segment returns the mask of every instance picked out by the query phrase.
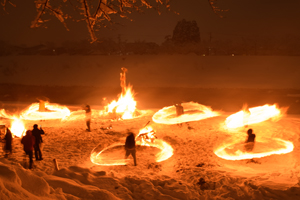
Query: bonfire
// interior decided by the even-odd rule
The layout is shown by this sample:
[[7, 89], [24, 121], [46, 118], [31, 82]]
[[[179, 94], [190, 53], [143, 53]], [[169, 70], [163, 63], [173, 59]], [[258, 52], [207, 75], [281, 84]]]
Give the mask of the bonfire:
[[131, 119], [140, 115], [140, 112], [136, 109], [136, 105], [137, 103], [134, 99], [134, 90], [133, 92], [132, 87], [130, 84], [126, 85], [126, 72], [129, 71], [125, 68], [121, 68], [122, 72], [120, 74], [120, 85], [122, 89], [122, 91], [120, 95], [118, 101], [114, 100], [109, 104], [105, 107], [105, 113], [101, 112], [100, 111], [100, 115], [107, 113], [112, 119]]

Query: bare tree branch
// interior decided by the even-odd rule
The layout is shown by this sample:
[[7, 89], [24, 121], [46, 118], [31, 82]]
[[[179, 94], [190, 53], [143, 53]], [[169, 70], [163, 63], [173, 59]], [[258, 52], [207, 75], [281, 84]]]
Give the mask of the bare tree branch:
[[228, 10], [223, 10], [216, 6], [215, 3], [217, 0], [208, 0], [208, 2], [210, 5], [214, 13], [216, 14], [221, 18], [223, 18], [223, 15], [220, 14], [223, 12]]
[[[33, 28], [40, 26], [49, 20], [43, 18], [48, 14], [53, 15], [63, 24], [68, 31], [66, 23], [66, 19], [70, 19], [78, 21], [85, 21], [92, 42], [96, 42], [97, 37], [95, 32], [99, 26], [103, 27], [105, 21], [112, 23], [111, 15], [113, 15], [129, 19], [129, 15], [133, 12], [143, 12], [143, 9], [155, 9], [161, 15], [161, 8], [165, 8], [167, 11], [171, 11], [170, 6], [170, 0], [60, 0], [52, 1], [55, 6], [50, 4], [50, 0], [34, 0], [36, 7], [37, 14], [35, 18], [32, 22], [30, 27]], [[13, 5], [10, 0], [0, 0], [1, 4], [4, 9], [7, 3], [11, 3]], [[68, 5], [72, 6], [73, 10], [72, 11]], [[213, 2], [215, 0], [209, 0]], [[74, 15], [74, 10], [76, 11]]]

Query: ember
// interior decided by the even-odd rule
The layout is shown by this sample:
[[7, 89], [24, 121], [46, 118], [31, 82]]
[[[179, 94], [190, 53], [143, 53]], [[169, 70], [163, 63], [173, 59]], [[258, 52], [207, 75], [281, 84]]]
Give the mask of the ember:
[[209, 107], [197, 103], [191, 102], [187, 102], [189, 103], [182, 103], [182, 107], [184, 108], [184, 114], [179, 115], [179, 117], [176, 113], [176, 106], [173, 106], [165, 107], [157, 112], [153, 115], [152, 120], [157, 123], [166, 124], [175, 124], [192, 121], [196, 121], [220, 115], [219, 112], [214, 111]]

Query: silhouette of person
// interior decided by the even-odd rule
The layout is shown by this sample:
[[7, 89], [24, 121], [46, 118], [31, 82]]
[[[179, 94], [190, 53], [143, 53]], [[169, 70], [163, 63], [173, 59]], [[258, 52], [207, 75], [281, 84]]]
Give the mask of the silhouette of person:
[[5, 144], [5, 149], [4, 147], [5, 153], [5, 157], [8, 157], [9, 154], [12, 154], [12, 141], [13, 137], [12, 139], [12, 134], [9, 128], [7, 128], [6, 131], [5, 138], [4, 136]]
[[179, 104], [175, 104], [176, 110], [176, 115], [178, 116], [182, 116], [180, 115], [184, 114], [184, 110], [182, 105], [181, 104], [180, 102]]
[[86, 131], [90, 132], [91, 131], [90, 127], [91, 119], [91, 109], [89, 105], [86, 105], [85, 109], [86, 115], [86, 124], [87, 128]]
[[245, 150], [248, 151], [248, 152], [253, 150], [255, 142], [255, 138], [256, 136], [257, 135], [253, 134], [253, 130], [252, 129], [248, 129], [247, 133], [248, 135], [247, 140], [244, 142], [246, 143], [245, 146]]
[[128, 132], [128, 135], [125, 142], [125, 151], [126, 149], [125, 159], [127, 159], [129, 155], [133, 155], [132, 156], [134, 160], [134, 163], [135, 167], [137, 165], [136, 162], [136, 152], [135, 137], [133, 133], [132, 132]]
[[21, 143], [23, 144], [23, 148], [27, 156], [28, 155], [29, 157], [29, 169], [31, 169], [33, 164], [33, 151], [35, 142], [35, 138], [32, 134], [32, 131], [27, 129], [26, 134], [23, 138], [22, 136]]
[[32, 134], [35, 138], [35, 143], [34, 147], [35, 155], [36, 160], [43, 160], [42, 155], [42, 153], [40, 147], [41, 143], [43, 142], [41, 134], [42, 135], [44, 134], [44, 130], [43, 132], [42, 128], [38, 129], [38, 125], [36, 124], [34, 124], [33, 127]]

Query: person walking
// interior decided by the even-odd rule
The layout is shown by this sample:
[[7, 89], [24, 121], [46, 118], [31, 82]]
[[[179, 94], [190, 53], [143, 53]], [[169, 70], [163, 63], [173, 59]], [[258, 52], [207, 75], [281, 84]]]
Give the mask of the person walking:
[[40, 147], [42, 142], [43, 142], [41, 134], [42, 136], [44, 133], [43, 129], [42, 128], [38, 129], [38, 125], [36, 124], [34, 124], [33, 127], [32, 134], [35, 138], [35, 146], [34, 144], [35, 157], [37, 161], [42, 160], [43, 160], [41, 149]]
[[125, 159], [127, 159], [129, 155], [133, 155], [132, 156], [134, 160], [134, 164], [135, 166], [137, 165], [136, 162], [136, 148], [135, 137], [133, 133], [132, 132], [128, 132], [128, 135], [125, 142], [125, 151], [126, 149]]
[[22, 145], [23, 143], [23, 148], [27, 156], [28, 155], [29, 157], [29, 169], [32, 169], [33, 163], [33, 151], [35, 142], [35, 138], [32, 134], [32, 131], [27, 129], [26, 134], [21, 140]]

